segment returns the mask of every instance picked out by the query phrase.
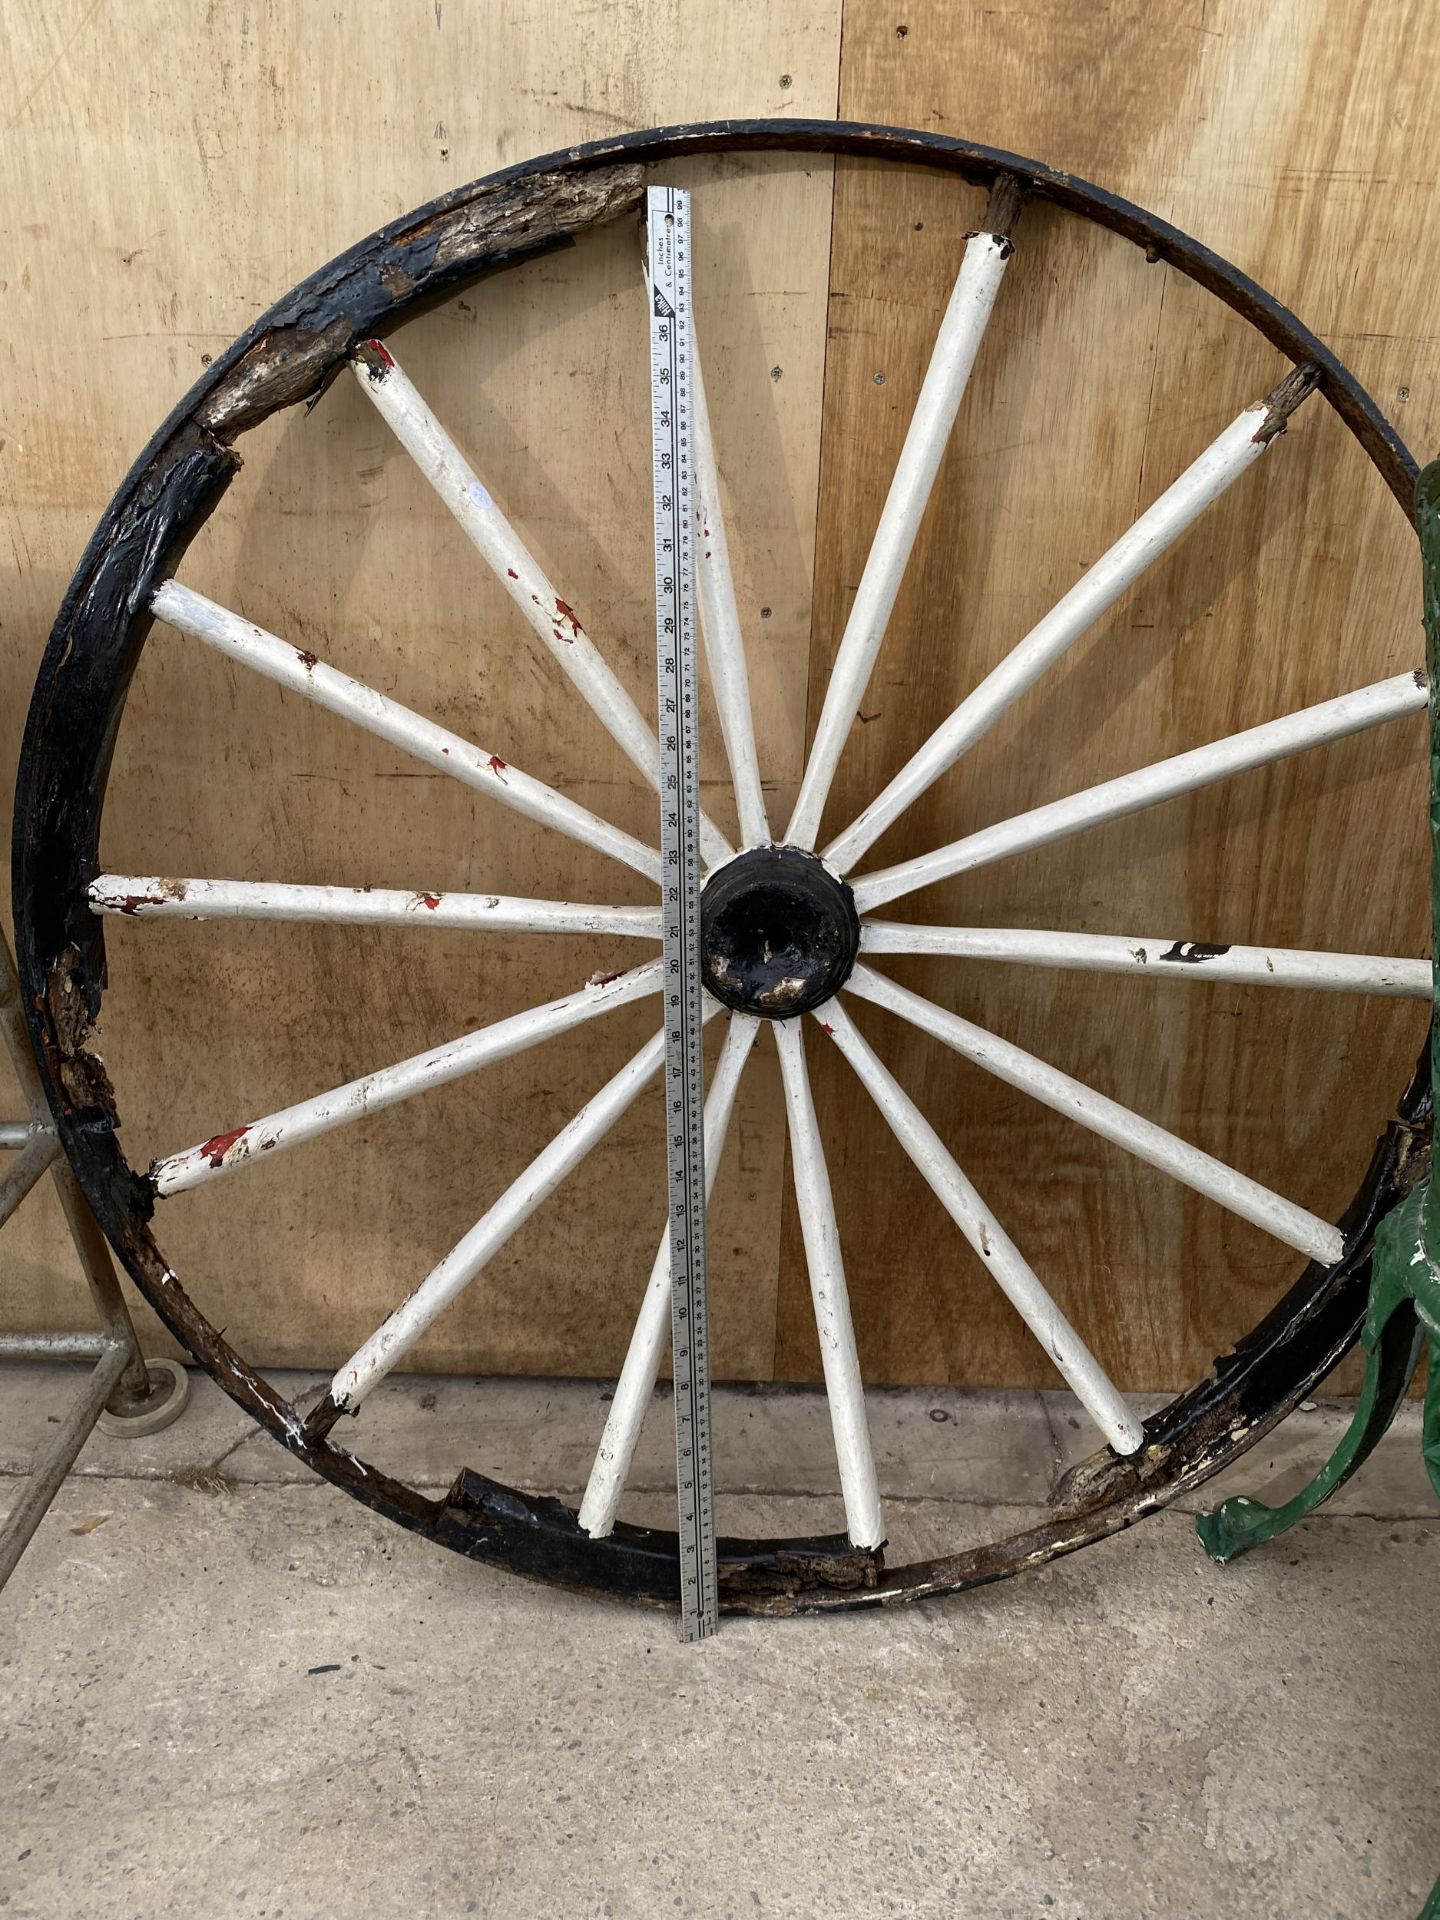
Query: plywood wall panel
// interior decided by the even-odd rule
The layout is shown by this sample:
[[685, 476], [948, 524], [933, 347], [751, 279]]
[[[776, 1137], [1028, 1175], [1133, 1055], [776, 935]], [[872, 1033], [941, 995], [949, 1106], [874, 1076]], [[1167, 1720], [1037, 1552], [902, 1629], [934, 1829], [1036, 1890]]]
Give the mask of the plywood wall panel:
[[[14, 565], [0, 583], [0, 756], [13, 763], [33, 666], [75, 558], [127, 462], [205, 362], [270, 299], [342, 245], [454, 183], [565, 142], [662, 121], [764, 112], [886, 120], [984, 139], [1097, 177], [1234, 257], [1331, 340], [1423, 453], [1440, 429], [1440, 358], [1426, 273], [1438, 219], [1426, 164], [1440, 120], [1424, 7], [1404, 0], [1189, 0], [1164, 8], [1048, 0], [1026, 8], [820, 0], [789, 8], [426, 4], [387, 10], [382, 32], [280, 1], [190, 17], [142, 0], [118, 13], [75, 2], [19, 14], [0, 54], [4, 215], [0, 504]], [[772, 820], [787, 817], [829, 665], [979, 193], [923, 172], [805, 158], [695, 163], [701, 324]], [[1284, 363], [1206, 295], [1093, 227], [1032, 206], [828, 818], [838, 829], [977, 679]], [[875, 865], [1419, 659], [1417, 567], [1401, 517], [1335, 420], [1313, 399], [1262, 465], [877, 847]], [[652, 807], [361, 396], [343, 381], [314, 409], [250, 437], [245, 468], [184, 577], [639, 832]], [[643, 886], [169, 634], [156, 634], [136, 682], [105, 822], [114, 866], [641, 900]], [[638, 955], [622, 942], [474, 943], [453, 935], [128, 925], [115, 929], [103, 1041], [136, 1162], [552, 994]], [[648, 1032], [642, 1008], [177, 1205], [165, 1244], [217, 1322], [262, 1361], [323, 1363], [357, 1342]], [[896, 916], [1418, 953], [1426, 931], [1420, 728], [1407, 723], [930, 891]], [[645, 345], [635, 225], [622, 222], [413, 323], [398, 351], [644, 707], [651, 696]], [[1086, 1078], [1324, 1214], [1342, 1206], [1420, 1036], [1414, 1007], [909, 960], [895, 975]], [[1120, 1380], [1152, 1388], [1191, 1378], [1282, 1290], [1297, 1264], [1283, 1249], [866, 1008], [860, 1021]], [[869, 1378], [1043, 1384], [1054, 1377], [816, 1033], [811, 1051]], [[654, 1246], [655, 1134], [645, 1100], [429, 1336], [422, 1365], [604, 1374], [617, 1368]], [[715, 1211], [717, 1364], [738, 1377], [816, 1378], [820, 1364], [784, 1167], [774, 1049], [762, 1038], [736, 1117]], [[54, 1208], [40, 1200], [8, 1231], [0, 1320], [81, 1326], [86, 1314]], [[728, 820], [711, 712], [707, 801]]]
[[[759, 8], [494, 6], [426, 3], [387, 11], [384, 32], [280, 3], [178, 19], [167, 6], [36, 11], [6, 43], [6, 398], [0, 493], [18, 564], [4, 584], [3, 754], [13, 764], [31, 676], [69, 571], [113, 484], [184, 387], [254, 313], [347, 242], [465, 178], [568, 142], [683, 115], [835, 111], [839, 5], [816, 0], [770, 25]], [[187, 581], [653, 840], [654, 805], [353, 383], [340, 380], [312, 412], [284, 416], [241, 443], [246, 467], [184, 566]], [[112, 868], [641, 901], [639, 878], [529, 824], [163, 629], [147, 649], [128, 707], [104, 826]], [[615, 941], [469, 941], [451, 933], [124, 923], [113, 930], [102, 1047], [120, 1093], [125, 1146], [137, 1164], [644, 957], [646, 946]], [[573, 1044], [546, 1048], [166, 1209], [166, 1248], [218, 1325], [262, 1362], [324, 1362], [353, 1348], [654, 1027], [654, 1007], [617, 1014]], [[631, 219], [494, 281], [407, 328], [396, 350], [646, 711], [653, 709], [647, 338], [638, 225]], [[717, 445], [730, 477], [736, 583], [752, 633], [761, 741], [776, 811], [789, 807], [803, 743], [831, 198], [828, 161], [752, 158], [706, 168], [695, 255]], [[593, 1372], [618, 1368], [661, 1227], [659, 1137], [646, 1099], [436, 1329], [416, 1358], [426, 1365]], [[761, 1377], [772, 1367], [780, 1175], [773, 1061], [746, 1078], [717, 1209], [717, 1360], [728, 1373]], [[10, 1231], [2, 1316], [11, 1325], [84, 1324], [85, 1304], [51, 1211], [36, 1205]], [[725, 821], [730, 802], [713, 778], [706, 797]], [[708, 767], [719, 771], [718, 735], [708, 714]]]
[[[1436, 350], [1422, 295], [1399, 261], [1434, 224], [1429, 192], [1414, 185], [1414, 139], [1438, 114], [1415, 9], [1222, 4], [1136, 10], [1067, 5], [1014, 11], [974, 7], [848, 8], [842, 114], [915, 122], [1030, 152], [1131, 194], [1238, 260], [1336, 341], [1425, 447], [1437, 425]], [[1021, 218], [1016, 253], [829, 820], [837, 830], [1112, 539], [1241, 408], [1272, 385], [1285, 364], [1206, 294], [1127, 247], [1040, 209]], [[868, 864], [883, 865], [1076, 789], [1419, 661], [1417, 560], [1401, 514], [1332, 417], [1312, 401], [1256, 470], [880, 843]], [[1408, 722], [934, 888], [896, 907], [901, 917], [1386, 951], [1423, 952], [1426, 933], [1422, 738]], [[1423, 1009], [914, 960], [896, 973], [1331, 1218], [1352, 1191], [1422, 1037]], [[1106, 1365], [1125, 1380], [1170, 1386], [1194, 1377], [1280, 1294], [1301, 1262], [1273, 1242], [874, 1014], [866, 1025]], [[815, 712], [886, 484], [844, 429], [862, 414], [887, 459], [897, 443], [977, 196], [847, 163], [838, 172], [811, 713]], [[844, 1228], [863, 1360], [872, 1374], [975, 1382], [1053, 1379], [1049, 1364], [942, 1222], [916, 1244], [900, 1230], [916, 1182], [831, 1061], [816, 1059], [837, 1158], [884, 1168], [885, 1203], [850, 1206]], [[789, 1218], [779, 1346], [783, 1371], [814, 1351]]]

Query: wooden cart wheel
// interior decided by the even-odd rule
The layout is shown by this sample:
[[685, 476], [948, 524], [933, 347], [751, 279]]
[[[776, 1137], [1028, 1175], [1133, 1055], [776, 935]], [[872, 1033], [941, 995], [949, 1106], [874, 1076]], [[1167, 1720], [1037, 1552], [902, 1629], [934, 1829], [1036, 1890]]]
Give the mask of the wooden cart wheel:
[[[706, 820], [705, 970], [711, 1010], [725, 1027], [706, 1100], [711, 1177], [747, 1059], [767, 1026], [778, 1050], [799, 1219], [815, 1308], [847, 1534], [817, 1539], [721, 1542], [723, 1606], [768, 1615], [890, 1603], [989, 1582], [1107, 1536], [1223, 1468], [1313, 1389], [1354, 1341], [1363, 1316], [1373, 1225], [1413, 1182], [1429, 1148], [1424, 1074], [1411, 1081], [1346, 1214], [1333, 1224], [1041, 1059], [902, 985], [887, 971], [890, 956], [926, 955], [1165, 978], [1429, 999], [1428, 961], [1107, 934], [922, 924], [890, 913], [922, 889], [1424, 708], [1424, 674], [1406, 671], [1028, 810], [887, 866], [870, 863], [871, 848], [1280, 437], [1301, 405], [1330, 405], [1408, 514], [1415, 467], [1396, 434], [1336, 357], [1245, 276], [1151, 214], [1037, 162], [935, 135], [886, 128], [774, 121], [661, 130], [571, 150], [504, 170], [385, 227], [289, 293], [216, 361], [148, 446], [101, 521], [68, 591], [38, 677], [19, 772], [15, 861], [17, 940], [29, 1014], [66, 1149], [112, 1244], [148, 1300], [197, 1361], [275, 1438], [319, 1474], [392, 1519], [462, 1553], [578, 1589], [673, 1606], [676, 1538], [617, 1519], [630, 1460], [668, 1336], [667, 1279], [658, 1253], [580, 1510], [491, 1482], [462, 1462], [444, 1499], [404, 1485], [337, 1443], [367, 1395], [609, 1129], [660, 1066], [658, 1034], [606, 1083], [334, 1375], [328, 1395], [304, 1412], [286, 1402], [213, 1325], [160, 1248], [162, 1223], [183, 1195], [559, 1035], [658, 991], [653, 958], [394, 1064], [240, 1122], [137, 1168], [121, 1147], [116, 1097], [91, 1041], [106, 992], [105, 916], [228, 918], [469, 929], [483, 941], [586, 935], [657, 941], [659, 908], [470, 893], [111, 873], [101, 853], [101, 811], [132, 674], [156, 619], [586, 850], [656, 882], [655, 847], [511, 762], [503, 714], [486, 714], [483, 746], [385, 694], [185, 585], [183, 556], [238, 470], [237, 441], [279, 410], [313, 402], [332, 379], [352, 377], [438, 493], [540, 642], [539, 668], [564, 674], [638, 772], [653, 783], [657, 751], [648, 719], [384, 342], [417, 312], [641, 206], [646, 172], [692, 156], [787, 148], [932, 169], [990, 194], [964, 255], [837, 652], [789, 820], [768, 815], [703, 393], [696, 442], [702, 521], [699, 591], [710, 683], [732, 781], [738, 839]], [[1226, 303], [1276, 351], [1270, 392], [1237, 396], [1234, 418], [938, 726], [854, 819], [820, 829], [922, 518], [1032, 198], [1111, 230]], [[807, 1068], [806, 1039], [837, 1050], [925, 1182], [1093, 1419], [1100, 1450], [1065, 1476], [1043, 1521], [995, 1543], [890, 1568], [826, 1155]], [[1305, 1264], [1298, 1280], [1213, 1372], [1142, 1425], [882, 1054], [899, 1021], [1277, 1239]]]

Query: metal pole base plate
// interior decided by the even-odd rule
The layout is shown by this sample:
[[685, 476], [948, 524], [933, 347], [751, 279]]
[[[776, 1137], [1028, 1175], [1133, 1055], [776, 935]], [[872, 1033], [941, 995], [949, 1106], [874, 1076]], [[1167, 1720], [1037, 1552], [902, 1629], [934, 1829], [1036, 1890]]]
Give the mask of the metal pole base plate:
[[131, 1414], [116, 1413], [107, 1407], [99, 1415], [97, 1424], [101, 1432], [113, 1437], [140, 1438], [162, 1431], [178, 1418], [188, 1402], [190, 1389], [188, 1372], [181, 1364], [169, 1359], [149, 1359], [146, 1363], [153, 1390], [149, 1397]]

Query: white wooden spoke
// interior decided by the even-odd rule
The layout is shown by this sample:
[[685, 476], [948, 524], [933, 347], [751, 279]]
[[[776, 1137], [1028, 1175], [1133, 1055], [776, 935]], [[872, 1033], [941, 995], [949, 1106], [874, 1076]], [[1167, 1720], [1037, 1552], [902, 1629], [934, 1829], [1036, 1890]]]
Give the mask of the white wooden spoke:
[[162, 1198], [235, 1172], [264, 1156], [287, 1149], [489, 1065], [567, 1031], [609, 1009], [660, 990], [660, 963], [657, 959], [620, 976], [597, 976], [578, 991], [475, 1030], [464, 1036], [249, 1123], [221, 1132], [203, 1143], [154, 1163], [150, 1179]]
[[[357, 381], [505, 589], [600, 721], [653, 787], [658, 784], [658, 743], [638, 707], [602, 656], [571, 607], [558, 593], [483, 484], [388, 350], [371, 340], [351, 363]], [[713, 863], [733, 853], [723, 835], [707, 820], [702, 820], [702, 846], [707, 862]]]
[[800, 1021], [775, 1022], [790, 1139], [792, 1167], [849, 1536], [855, 1547], [870, 1549], [883, 1543], [884, 1529], [856, 1346], [829, 1176], [812, 1098]]
[[1027, 1093], [1317, 1261], [1333, 1266], [1344, 1254], [1344, 1239], [1335, 1227], [1161, 1127], [1016, 1046], [946, 1010], [862, 965], [854, 971], [847, 986], [861, 996], [894, 1012], [1008, 1084]]
[[767, 845], [771, 839], [756, 749], [746, 656], [733, 583], [718, 472], [704, 388], [698, 342], [692, 342], [692, 422], [697, 494], [695, 556], [699, 608], [709, 674], [733, 782], [742, 846]]
[[[399, 1363], [436, 1319], [627, 1110], [644, 1085], [658, 1070], [664, 1058], [664, 1034], [661, 1030], [587, 1102], [412, 1293], [334, 1375], [330, 1398], [343, 1411], [354, 1412], [368, 1393]], [[704, 1010], [707, 1018], [719, 1009], [712, 1000]]]
[[838, 762], [871, 674], [1012, 247], [1007, 238], [983, 231], [969, 239], [836, 657], [799, 794], [785, 837], [787, 843], [813, 849]]
[[658, 882], [660, 867], [658, 851], [524, 773], [497, 755], [471, 743], [356, 680], [171, 579], [154, 591], [152, 609], [158, 618], [308, 700], [344, 718], [528, 818], [621, 861]]
[[1198, 942], [1184, 938], [1131, 935], [1101, 935], [1056, 931], [930, 926], [868, 919], [862, 923], [861, 949], [868, 954], [921, 954], [1110, 973], [1138, 973], [1149, 979], [1269, 985], [1429, 1000], [1432, 989], [1432, 968], [1429, 960]]
[[238, 919], [359, 925], [414, 924], [429, 928], [614, 935], [659, 940], [661, 928], [659, 908], [602, 905], [439, 890], [405, 890], [152, 876], [102, 874], [89, 885], [88, 896], [92, 912], [141, 918]]
[[1134, 1453], [1144, 1442], [1143, 1427], [924, 1116], [880, 1061], [839, 1002], [832, 1002], [815, 1015], [848, 1060], [914, 1164], [1102, 1432], [1109, 1445], [1122, 1454]]
[[[668, 1232], [662, 1234], [579, 1512], [580, 1526], [593, 1537], [603, 1537], [612, 1531], [671, 1329], [671, 1282]], [[711, 1082], [704, 1115], [706, 1194], [710, 1195], [722, 1154], [741, 1074], [761, 1025], [758, 1018], [734, 1012]]]
[[[872, 803], [825, 849], [824, 857], [838, 872], [847, 872], [893, 822], [992, 727], [999, 718], [1058, 661], [1235, 480], [1259, 459], [1279, 433], [1279, 392], [1244, 410], [1083, 576], [1006, 657], [965, 698]], [[1299, 390], [1299, 399], [1313, 389], [1307, 384]]]
[[1351, 692], [1082, 791], [990, 827], [934, 851], [853, 881], [857, 909], [863, 914], [937, 881], [1058, 840], [1088, 828], [1129, 815], [1180, 795], [1425, 708], [1429, 693], [1423, 672], [1416, 670]]
[[20, 1151], [29, 1146], [39, 1130], [31, 1122], [0, 1122], [0, 1151]]

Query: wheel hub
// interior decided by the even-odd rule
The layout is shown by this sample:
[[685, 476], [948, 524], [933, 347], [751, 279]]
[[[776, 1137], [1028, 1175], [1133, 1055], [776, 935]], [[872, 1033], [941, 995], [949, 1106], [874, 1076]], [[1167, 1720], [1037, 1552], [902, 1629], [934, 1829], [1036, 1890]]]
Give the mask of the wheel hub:
[[812, 854], [789, 845], [752, 848], [724, 866], [707, 882], [702, 894], [702, 976], [707, 990], [732, 1009], [773, 1019], [788, 1019], [801, 1015], [833, 996], [851, 974], [860, 950], [859, 924], [851, 889]]

